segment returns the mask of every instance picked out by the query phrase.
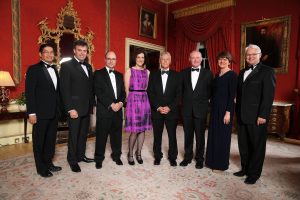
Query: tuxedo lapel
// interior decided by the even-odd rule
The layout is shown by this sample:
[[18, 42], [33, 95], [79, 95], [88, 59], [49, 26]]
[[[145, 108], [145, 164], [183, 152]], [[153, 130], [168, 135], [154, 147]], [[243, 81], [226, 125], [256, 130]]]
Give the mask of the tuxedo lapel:
[[169, 89], [171, 80], [173, 76], [173, 74], [171, 70], [169, 70], [169, 74], [167, 80], [164, 94], [168, 94], [167, 93]]
[[245, 83], [250, 79], [256, 74], [259, 72], [259, 68], [262, 66], [258, 65], [253, 69], [253, 70], [247, 77], [244, 82]]
[[[49, 72], [45, 66], [43, 62], [40, 63], [41, 71], [42, 69], [44, 76], [45, 74], [46, 79], [53, 89], [55, 90], [55, 87], [52, 80], [50, 75]], [[55, 73], [57, 77], [58, 77], [57, 74], [58, 73]]]
[[199, 88], [200, 80], [202, 80], [204, 76], [205, 71], [204, 73], [204, 69], [201, 69], [200, 72], [197, 82], [195, 86], [194, 92], [195, 91]]
[[[111, 92], [111, 94], [114, 98], [115, 100], [115, 96], [112, 84], [108, 73], [105, 67], [103, 70], [104, 77], [105, 79], [105, 81], [108, 85], [108, 87]], [[115, 74], [116, 82], [117, 80], [116, 76]], [[117, 90], [118, 92], [118, 89]]]
[[159, 94], [163, 95], [163, 85], [162, 81], [161, 70], [158, 70], [156, 76], [156, 80], [159, 86], [159, 89], [158, 87], [159, 91], [158, 91], [159, 93]]
[[92, 76], [91, 75], [89, 72], [88, 67], [86, 67], [88, 71], [89, 77], [87, 76], [80, 63], [78, 62], [77, 61], [74, 57], [73, 59], [73, 63], [75, 67], [76, 70], [80, 72], [80, 74], [86, 78], [87, 79], [88, 79]]

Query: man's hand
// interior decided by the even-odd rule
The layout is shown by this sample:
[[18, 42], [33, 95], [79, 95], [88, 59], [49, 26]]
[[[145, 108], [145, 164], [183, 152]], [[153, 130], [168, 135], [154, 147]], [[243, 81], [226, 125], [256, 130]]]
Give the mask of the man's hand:
[[72, 119], [74, 119], [78, 118], [78, 114], [76, 110], [74, 109], [72, 110], [71, 111], [70, 109], [69, 114]]
[[265, 124], [266, 123], [266, 119], [258, 117], [257, 120], [257, 124], [258, 126], [262, 124]]
[[230, 112], [226, 111], [223, 121], [224, 121], [224, 124], [229, 124], [230, 122]]
[[37, 120], [37, 119], [36, 115], [29, 115], [29, 122], [32, 124], [36, 124]]

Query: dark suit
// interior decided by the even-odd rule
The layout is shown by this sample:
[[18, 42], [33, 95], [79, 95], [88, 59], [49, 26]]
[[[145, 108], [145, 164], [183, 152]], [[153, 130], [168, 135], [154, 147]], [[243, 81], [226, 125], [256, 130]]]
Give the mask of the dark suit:
[[110, 106], [114, 103], [122, 102], [124, 105], [125, 97], [126, 97], [124, 85], [123, 78], [122, 74], [116, 71], [110, 72], [115, 74], [117, 98], [115, 96], [112, 84], [107, 70], [105, 67], [100, 70], [95, 71], [94, 76], [94, 89], [97, 99], [97, 110], [96, 133], [95, 162], [102, 162], [104, 159], [105, 150], [108, 134], [110, 134], [110, 141], [112, 152], [111, 156], [113, 160], [120, 159], [121, 154], [122, 140], [122, 132], [123, 114], [122, 107], [118, 112], [114, 112]]
[[206, 124], [208, 108], [208, 101], [211, 96], [211, 89], [212, 81], [213, 77], [211, 72], [207, 69], [201, 69], [200, 72], [199, 77], [194, 90], [193, 90], [192, 86], [191, 71], [191, 67], [186, 69], [182, 70], [181, 74], [182, 82], [182, 112], [184, 131], [184, 136], [185, 140], [184, 145], [185, 152], [184, 159], [189, 160], [193, 160], [193, 150], [194, 132], [196, 139], [196, 155], [195, 157], [196, 161], [202, 163], [204, 159], [205, 135]]
[[26, 74], [25, 88], [27, 111], [28, 114], [32, 114], [35, 113], [37, 118], [37, 123], [33, 125], [33, 131], [32, 135], [34, 156], [37, 170], [38, 173], [44, 173], [47, 169], [53, 165], [52, 160], [55, 152], [56, 132], [57, 134], [58, 117], [60, 101], [59, 88], [59, 80], [58, 73], [56, 69], [54, 69], [57, 80], [57, 87], [56, 89], [48, 71], [44, 63], [42, 61], [38, 63], [29, 67]]
[[[170, 70], [169, 71], [165, 88], [165, 90], [163, 93], [163, 88], [161, 70], [156, 71], [151, 73], [149, 79], [148, 90], [148, 94], [150, 102], [153, 126], [154, 138], [153, 150], [155, 159], [162, 159], [163, 155], [161, 150], [162, 136], [164, 125], [165, 123], [168, 134], [169, 143], [168, 160], [176, 160], [177, 158], [178, 152], [176, 134], [177, 123], [179, 114], [178, 111], [178, 106], [180, 99], [180, 81], [179, 75], [176, 71]], [[170, 112], [167, 114], [162, 114], [156, 110], [157, 108], [167, 106], [170, 108]]]
[[78, 114], [78, 118], [73, 119], [68, 115], [69, 134], [68, 143], [68, 155], [67, 157], [69, 164], [73, 165], [82, 160], [85, 155], [87, 135], [89, 128], [89, 115], [91, 112], [94, 104], [93, 85], [93, 75], [91, 65], [84, 63], [86, 67], [88, 72], [88, 77], [80, 64], [74, 57], [72, 60], [62, 63], [60, 71], [61, 83], [61, 87], [60, 87], [65, 109], [68, 113], [71, 110], [75, 109]]
[[[256, 179], [260, 177], [265, 156], [267, 125], [273, 101], [274, 97], [275, 85], [276, 80], [274, 70], [269, 67], [259, 63], [248, 76], [244, 82], [243, 80], [245, 69], [240, 72], [238, 79], [237, 100], [236, 109], [239, 128], [238, 131], [238, 140], [242, 170], [249, 176]], [[263, 118], [267, 120], [265, 124], [257, 126], [257, 117]]]

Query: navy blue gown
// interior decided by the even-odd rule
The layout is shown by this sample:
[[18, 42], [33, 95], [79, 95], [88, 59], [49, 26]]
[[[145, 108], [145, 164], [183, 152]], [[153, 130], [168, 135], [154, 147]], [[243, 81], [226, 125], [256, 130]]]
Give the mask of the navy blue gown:
[[[221, 76], [217, 74], [213, 81], [212, 92], [212, 104], [208, 134], [205, 165], [209, 168], [219, 170], [227, 170], [229, 166], [229, 160], [231, 139], [232, 123], [233, 119], [234, 107], [234, 99], [236, 94], [237, 82], [237, 74], [233, 71], [230, 70]], [[223, 122], [226, 111], [230, 111], [230, 122], [228, 125]]]

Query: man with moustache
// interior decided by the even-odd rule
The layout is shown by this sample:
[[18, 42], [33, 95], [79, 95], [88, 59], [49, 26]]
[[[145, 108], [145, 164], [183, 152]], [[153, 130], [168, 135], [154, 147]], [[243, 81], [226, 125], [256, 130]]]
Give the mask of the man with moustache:
[[164, 156], [161, 150], [162, 139], [162, 135], [165, 124], [168, 134], [169, 144], [168, 159], [171, 166], [178, 166], [176, 161], [178, 153], [176, 134], [177, 123], [178, 119], [178, 106], [180, 99], [180, 81], [179, 75], [176, 71], [169, 69], [171, 62], [171, 56], [169, 52], [163, 52], [160, 56], [160, 69], [150, 74], [148, 88], [148, 92], [151, 108], [153, 127], [154, 141], [153, 145], [154, 157], [154, 165], [160, 165], [161, 158]]
[[240, 177], [247, 176], [244, 182], [247, 184], [255, 184], [261, 175], [264, 160], [265, 156], [267, 135], [267, 125], [274, 97], [276, 80], [274, 69], [261, 63], [260, 60], [262, 56], [262, 52], [259, 46], [251, 44], [246, 47], [245, 52], [246, 66], [240, 73], [238, 77], [237, 101], [236, 106], [238, 125], [238, 143], [241, 161], [241, 169], [239, 172], [235, 172], [234, 175]]
[[184, 134], [184, 146], [185, 152], [183, 161], [180, 164], [180, 166], [186, 166], [192, 161], [193, 157], [193, 151], [194, 133], [196, 140], [196, 146], [195, 157], [196, 163], [195, 167], [199, 169], [203, 168], [204, 155], [205, 139], [205, 133], [209, 100], [211, 96], [211, 88], [213, 76], [210, 70], [201, 68], [202, 56], [199, 51], [192, 51], [190, 54], [189, 60], [192, 66], [181, 71], [181, 75], [182, 81], [182, 111]]
[[83, 40], [78, 40], [74, 42], [73, 47], [74, 56], [72, 60], [62, 63], [60, 72], [61, 82], [61, 87], [60, 87], [65, 109], [68, 113], [67, 119], [69, 128], [68, 147], [68, 152], [67, 159], [71, 169], [74, 172], [80, 172], [81, 170], [79, 164], [77, 163], [81, 161], [89, 163], [95, 160], [86, 157], [85, 155], [87, 136], [89, 128], [89, 119], [92, 108], [95, 103], [93, 92], [93, 74], [92, 70], [91, 65], [85, 62], [88, 52], [88, 47], [87, 43]]
[[123, 75], [115, 70], [116, 62], [116, 54], [112, 51], [108, 51], [105, 55], [105, 60], [106, 66], [100, 70], [95, 71], [94, 76], [94, 89], [97, 99], [97, 109], [96, 116], [97, 114], [96, 127], [96, 142], [95, 155], [96, 169], [102, 168], [102, 163], [105, 157], [105, 151], [107, 139], [108, 135], [110, 135], [110, 142], [112, 151], [111, 156], [113, 161], [118, 165], [124, 165], [120, 158], [121, 154], [122, 144], [122, 135], [123, 113], [122, 108], [126, 97], [123, 78]]
[[25, 89], [27, 112], [29, 116], [29, 121], [33, 126], [32, 138], [33, 142], [33, 150], [37, 172], [41, 177], [50, 177], [54, 175], [50, 172], [59, 172], [62, 168], [53, 164], [52, 160], [54, 156], [58, 122], [58, 118], [60, 105], [59, 80], [58, 72], [53, 62], [55, 55], [53, 46], [50, 44], [42, 44], [39, 49], [40, 62], [29, 67], [26, 74]]

